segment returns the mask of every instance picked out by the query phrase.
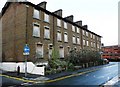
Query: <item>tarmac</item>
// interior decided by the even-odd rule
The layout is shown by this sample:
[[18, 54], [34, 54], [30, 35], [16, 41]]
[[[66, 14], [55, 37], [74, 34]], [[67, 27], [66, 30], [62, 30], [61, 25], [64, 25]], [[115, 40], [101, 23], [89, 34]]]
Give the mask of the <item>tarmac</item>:
[[[74, 71], [65, 71], [63, 72], [50, 75], [44, 75], [46, 76], [31, 74], [27, 73], [27, 77], [26, 78], [24, 73], [20, 73], [19, 76], [17, 72], [9, 72], [3, 71], [1, 75], [0, 76], [3, 76], [8, 77], [9, 75], [9, 78], [14, 78], [12, 79], [20, 80], [24, 82], [31, 83], [40, 83], [49, 82], [53, 82], [58, 80], [62, 80], [63, 79], [72, 77], [78, 75], [80, 75], [91, 72], [98, 70], [98, 69], [106, 66], [110, 65], [112, 64], [108, 64], [104, 65], [92, 67], [81, 69]], [[106, 85], [117, 85], [115, 86], [113, 87], [120, 87], [118, 85], [120, 85], [120, 82], [117, 78], [117, 76], [115, 77], [109, 81], [104, 84], [103, 83], [104, 87], [110, 87]]]

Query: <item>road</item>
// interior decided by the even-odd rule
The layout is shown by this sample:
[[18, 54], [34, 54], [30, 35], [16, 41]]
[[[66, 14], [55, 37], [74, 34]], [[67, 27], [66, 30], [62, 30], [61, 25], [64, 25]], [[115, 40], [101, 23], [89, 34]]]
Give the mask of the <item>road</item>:
[[117, 75], [118, 73], [118, 63], [112, 63], [113, 65], [105, 67], [103, 67], [99, 69], [96, 71], [89, 73], [78, 76], [73, 77], [58, 81], [53, 82], [51, 83], [47, 83], [43, 85], [100, 85], [106, 82]]
[[[44, 85], [45, 87], [49, 85], [53, 85], [51, 86], [56, 85], [100, 85], [106, 82], [117, 75], [118, 73], [118, 63], [116, 62], [111, 62], [111, 65], [105, 66], [97, 69], [97, 70], [87, 73], [78, 75], [68, 78], [64, 79], [51, 82], [49, 82], [42, 84], [34, 84], [31, 86], [39, 87], [40, 85]], [[2, 77], [3, 83], [4, 84], [16, 85], [24, 83], [22, 81], [18, 81], [10, 78], [4, 77]], [[1, 75], [0, 77], [1, 79]]]

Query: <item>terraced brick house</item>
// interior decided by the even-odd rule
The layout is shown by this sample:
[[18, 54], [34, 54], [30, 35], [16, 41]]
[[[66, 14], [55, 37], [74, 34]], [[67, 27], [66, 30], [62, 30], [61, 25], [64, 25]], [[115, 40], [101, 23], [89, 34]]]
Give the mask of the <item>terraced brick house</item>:
[[6, 2], [6, 3], [3, 8], [1, 13], [2, 27], [2, 48], [3, 46], [2, 53], [2, 61], [6, 61], [23, 62], [25, 59], [23, 53], [23, 49], [26, 43], [30, 48], [30, 54], [28, 59], [26, 60], [30, 61], [34, 61], [38, 58], [39, 58], [41, 62], [45, 63], [46, 62], [51, 58], [52, 50], [54, 48], [58, 50], [59, 54], [59, 58], [60, 58], [64, 59], [66, 55], [68, 55], [70, 51], [74, 49], [75, 50], [87, 49], [96, 51], [100, 51], [101, 49], [101, 36], [89, 30], [87, 25], [82, 25], [82, 21], [81, 20], [76, 22], [74, 22], [74, 16], [72, 15], [62, 18], [62, 9], [60, 9], [54, 12], [49, 12], [51, 11], [46, 10], [46, 6], [47, 2], [40, 2], [42, 3], [36, 5], [30, 2]]

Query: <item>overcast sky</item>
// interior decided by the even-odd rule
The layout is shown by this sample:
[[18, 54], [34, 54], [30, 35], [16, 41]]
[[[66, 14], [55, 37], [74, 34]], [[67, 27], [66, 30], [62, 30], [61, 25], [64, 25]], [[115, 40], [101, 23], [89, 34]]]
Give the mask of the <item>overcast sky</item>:
[[[105, 46], [111, 45], [115, 45], [118, 44], [118, 1], [120, 0], [27, 0], [35, 4], [37, 4], [43, 1], [46, 1], [47, 3], [47, 10], [51, 11], [52, 12], [59, 9], [63, 9], [63, 17], [69, 16], [70, 15], [74, 15], [74, 21], [78, 21], [81, 20], [83, 21], [83, 25], [88, 25], [88, 29], [102, 36], [102, 44], [103, 42]], [[0, 0], [0, 12], [2, 8], [7, 0]]]

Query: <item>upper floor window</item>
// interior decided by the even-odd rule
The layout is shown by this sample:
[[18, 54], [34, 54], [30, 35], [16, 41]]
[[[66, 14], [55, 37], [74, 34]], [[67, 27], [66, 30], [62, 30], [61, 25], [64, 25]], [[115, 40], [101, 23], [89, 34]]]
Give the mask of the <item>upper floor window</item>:
[[80, 33], [80, 30], [77, 26], [77, 33]]
[[45, 28], [44, 31], [44, 38], [49, 39], [50, 39], [50, 30], [48, 26], [43, 27]]
[[66, 31], [64, 34], [64, 42], [68, 42], [68, 35]]
[[93, 39], [95, 39], [95, 35], [93, 35]]
[[94, 35], [90, 34], [90, 37], [93, 38], [93, 36]]
[[89, 46], [89, 41], [87, 41], [87, 46]]
[[57, 32], [57, 40], [60, 41], [62, 40], [61, 32]]
[[67, 24], [68, 23], [64, 22], [64, 28], [67, 29]]
[[81, 38], [77, 37], [77, 44], [80, 44], [80, 39]]
[[85, 40], [83, 40], [83, 45], [87, 45], [85, 43]]
[[45, 13], [44, 14], [44, 21], [49, 23], [49, 15]]
[[39, 19], [40, 19], [40, 12], [38, 10], [34, 9], [33, 17]]
[[72, 39], [74, 44], [76, 43], [76, 39], [74, 35], [72, 38], [74, 39]]
[[91, 47], [93, 47], [93, 42], [91, 42]]
[[33, 36], [36, 37], [40, 37], [40, 29], [39, 24], [33, 24]]
[[88, 32], [86, 30], [86, 36], [88, 36]]
[[72, 25], [72, 31], [75, 32], [75, 26]]
[[57, 19], [57, 26], [61, 27], [61, 20], [59, 19]]
[[83, 29], [82, 31], [83, 35], [85, 35], [85, 31]]
[[95, 41], [94, 43], [94, 47], [96, 47]]

